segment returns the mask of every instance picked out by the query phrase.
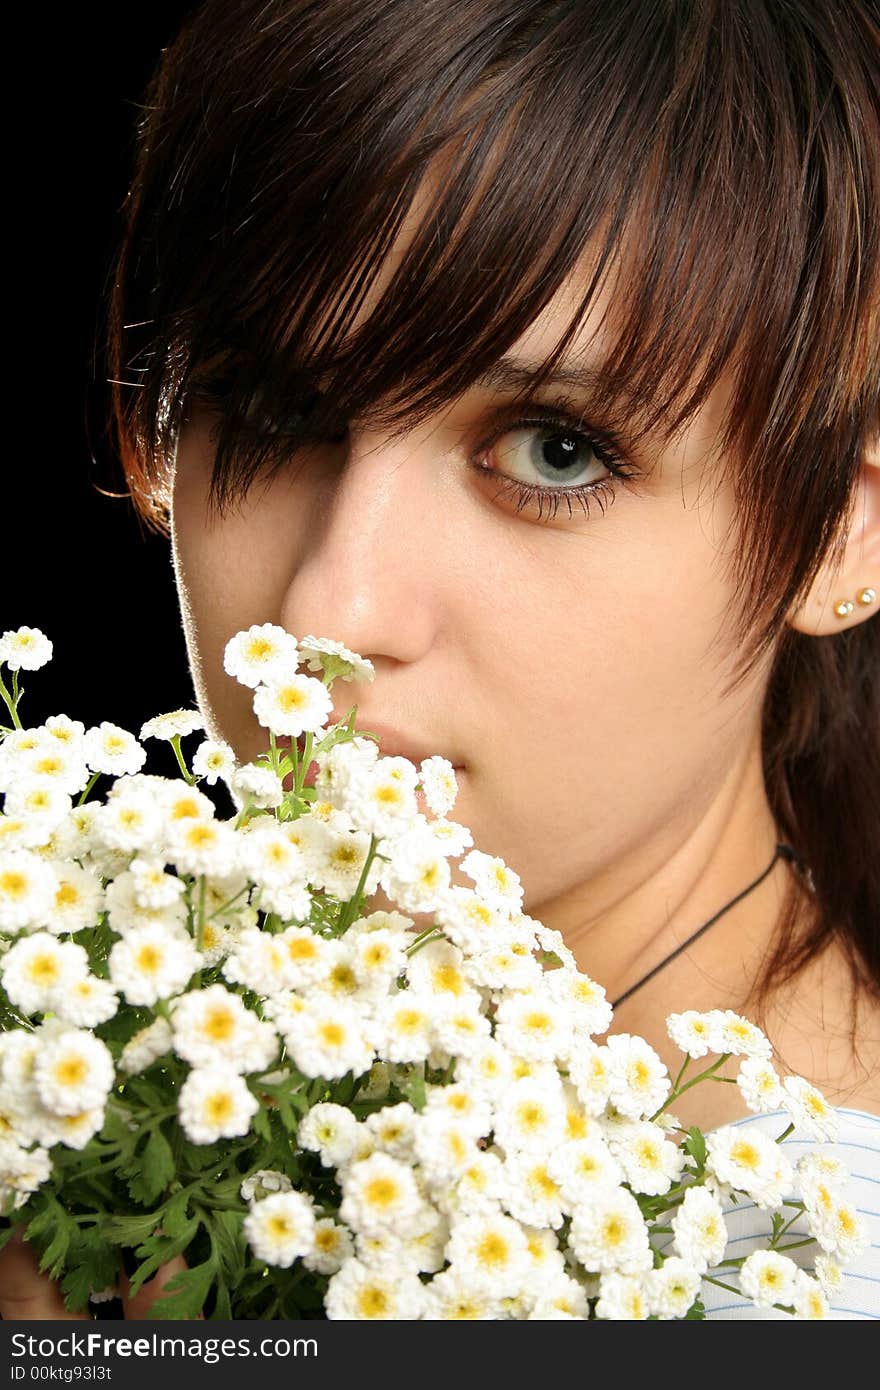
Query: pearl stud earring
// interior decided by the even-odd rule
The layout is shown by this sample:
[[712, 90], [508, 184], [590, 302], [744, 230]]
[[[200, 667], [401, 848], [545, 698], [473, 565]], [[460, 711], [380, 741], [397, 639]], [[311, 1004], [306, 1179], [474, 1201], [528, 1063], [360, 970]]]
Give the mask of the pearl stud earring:
[[[840, 599], [833, 606], [833, 611], [838, 618], [847, 618], [855, 610], [855, 603], [848, 599]], [[868, 586], [859, 590], [856, 596], [856, 601], [862, 605], [867, 605], [875, 601], [878, 592], [872, 587]]]

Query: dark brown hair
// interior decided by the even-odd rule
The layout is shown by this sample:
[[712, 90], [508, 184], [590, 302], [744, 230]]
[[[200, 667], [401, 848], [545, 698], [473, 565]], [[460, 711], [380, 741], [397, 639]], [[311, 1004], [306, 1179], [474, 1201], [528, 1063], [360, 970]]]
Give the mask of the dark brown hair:
[[[575, 269], [583, 276], [583, 298], [569, 328], [529, 389], [532, 396], [564, 353], [604, 278], [625, 263], [615, 294], [615, 323], [590, 416], [624, 421], [630, 441], [653, 431], [668, 439], [690, 419], [725, 372], [734, 384], [719, 443], [736, 496], [742, 541], [736, 554], [738, 681], [764, 653], [774, 659], [764, 714], [764, 775], [777, 826], [811, 870], [814, 899], [794, 877], [761, 988], [786, 980], [836, 936], [847, 948], [855, 979], [880, 994], [880, 621], [867, 621], [828, 637], [808, 638], [785, 624], [827, 557], [838, 558], [853, 512], [860, 458], [880, 432], [880, 14], [873, 0], [206, 0], [165, 51], [146, 97], [110, 305], [108, 345], [115, 437], [136, 508], [155, 528], [167, 529], [168, 482], [185, 401], [195, 393], [222, 406], [211, 501], [223, 509], [261, 473], [288, 464], [299, 439], [329, 434], [368, 416], [393, 432], [411, 428], [458, 397], [521, 336]], [[417, 233], [366, 323], [351, 327], [430, 163], [441, 174]]]

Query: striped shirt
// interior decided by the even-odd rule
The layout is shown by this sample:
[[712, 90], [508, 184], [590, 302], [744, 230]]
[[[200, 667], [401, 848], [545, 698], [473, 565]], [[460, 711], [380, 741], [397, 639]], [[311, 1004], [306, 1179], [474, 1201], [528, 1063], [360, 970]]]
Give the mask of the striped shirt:
[[[814, 1147], [833, 1155], [843, 1163], [850, 1175], [841, 1195], [857, 1209], [869, 1235], [869, 1245], [858, 1257], [843, 1266], [843, 1288], [830, 1299], [830, 1318], [835, 1320], [880, 1319], [880, 1117], [860, 1110], [838, 1107], [839, 1135], [835, 1143], [804, 1138], [796, 1132], [783, 1141], [787, 1156], [794, 1161]], [[725, 1204], [725, 1216], [730, 1234], [726, 1257], [737, 1257], [767, 1246], [770, 1229], [770, 1213], [744, 1200], [737, 1205]], [[789, 1315], [773, 1308], [757, 1308], [738, 1295], [712, 1285], [704, 1285], [703, 1299], [709, 1318], [732, 1320], [790, 1320]], [[756, 1126], [775, 1140], [790, 1119], [781, 1110], [767, 1115], [752, 1115], [732, 1123], [735, 1127]], [[790, 1252], [790, 1258], [809, 1269], [820, 1247], [813, 1243]], [[810, 1235], [802, 1217], [790, 1229], [790, 1234]]]

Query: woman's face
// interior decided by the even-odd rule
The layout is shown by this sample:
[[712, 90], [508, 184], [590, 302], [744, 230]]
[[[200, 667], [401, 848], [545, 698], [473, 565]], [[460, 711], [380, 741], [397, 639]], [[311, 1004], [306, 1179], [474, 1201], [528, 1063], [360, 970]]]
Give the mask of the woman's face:
[[[222, 518], [207, 512], [213, 450], [208, 416], [196, 410], [181, 432], [171, 512], [175, 567], [197, 696], [213, 736], [228, 739], [241, 759], [252, 759], [268, 742], [252, 711], [251, 693], [223, 672], [224, 645], [234, 633], [255, 623], [276, 622], [298, 637], [308, 634], [338, 639], [374, 663], [374, 682], [335, 683], [334, 717], [358, 703], [357, 727], [391, 724], [427, 753], [441, 753], [462, 768], [453, 818], [470, 826], [478, 849], [501, 856], [521, 877], [529, 912], [573, 892], [613, 901], [674, 853], [759, 755], [760, 706], [767, 669], [759, 667], [733, 697], [723, 693], [735, 653], [728, 643], [735, 595], [725, 564], [731, 544], [732, 496], [712, 451], [724, 402], [717, 391], [680, 439], [624, 460], [633, 477], [591, 503], [589, 516], [563, 493], [557, 510], [505, 495], [473, 466], [474, 457], [511, 478], [552, 488], [608, 479], [609, 467], [584, 440], [576, 444], [546, 422], [505, 431], [486, 452], [487, 419], [505, 397], [480, 387], [402, 439], [352, 430], [342, 442], [316, 446]], [[537, 363], [555, 346], [577, 303], [566, 286], [508, 355]], [[590, 340], [606, 302], [601, 298], [570, 353], [600, 361], [603, 337]]]

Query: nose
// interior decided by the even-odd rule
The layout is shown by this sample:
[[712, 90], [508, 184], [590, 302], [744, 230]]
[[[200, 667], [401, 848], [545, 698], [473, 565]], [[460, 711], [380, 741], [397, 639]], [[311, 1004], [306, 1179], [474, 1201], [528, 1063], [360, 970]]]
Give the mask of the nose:
[[[392, 441], [377, 433], [352, 435], [344, 468], [323, 484], [329, 491], [311, 511], [313, 522], [305, 537], [284, 597], [281, 621], [290, 633], [334, 638], [374, 662], [377, 676], [388, 663], [416, 663], [429, 651], [442, 618], [445, 577], [449, 574], [454, 537], [446, 516], [450, 503], [436, 444], [432, 450], [425, 430]], [[359, 698], [355, 682], [342, 684], [339, 694], [347, 707]]]

